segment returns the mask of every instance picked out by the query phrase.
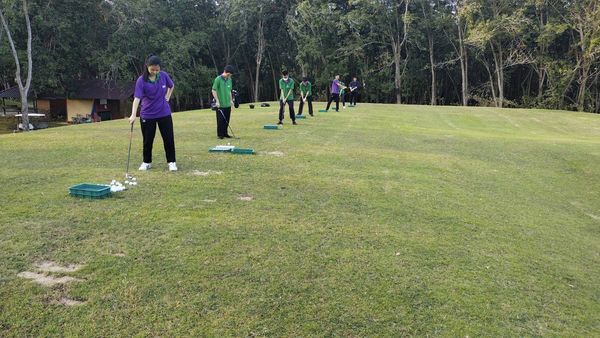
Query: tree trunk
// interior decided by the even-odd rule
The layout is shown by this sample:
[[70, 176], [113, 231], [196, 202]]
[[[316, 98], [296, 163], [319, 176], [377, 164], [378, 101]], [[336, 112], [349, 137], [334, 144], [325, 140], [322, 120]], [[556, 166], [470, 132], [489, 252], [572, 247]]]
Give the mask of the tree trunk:
[[29, 131], [28, 102], [28, 94], [30, 87], [32, 76], [33, 59], [32, 58], [32, 35], [31, 24], [28, 13], [28, 8], [26, 0], [23, 0], [23, 9], [28, 33], [27, 48], [27, 56], [28, 66], [26, 82], [24, 86], [21, 76], [21, 69], [17, 51], [8, 26], [2, 11], [0, 9], [0, 19], [7, 35], [16, 66], [16, 70], [15, 74], [21, 98], [21, 103], [22, 123], [25, 131]]
[[395, 47], [394, 50], [394, 61], [395, 69], [394, 67], [395, 73], [394, 82], [396, 98], [396, 102], [397, 104], [401, 104], [401, 65], [400, 67], [401, 58], [399, 47]]
[[395, 17], [396, 21], [395, 27], [390, 31], [388, 31], [390, 42], [392, 48], [394, 63], [394, 82], [396, 101], [397, 105], [401, 103], [401, 84], [403, 73], [404, 73], [401, 67], [402, 57], [402, 49], [407, 40], [408, 28], [408, 22], [409, 6], [410, 0], [405, 0], [404, 5], [404, 10], [402, 20], [402, 26], [399, 25], [400, 13]]
[[433, 37], [430, 32], [428, 32], [430, 56], [431, 76], [431, 105], [437, 105], [437, 96], [436, 79], [436, 75], [434, 57], [434, 44]]
[[[538, 70], [538, 90], [537, 94], [538, 104], [542, 104], [541, 103], [543, 96], [544, 90], [544, 86], [546, 79], [547, 74], [545, 65], [543, 61], [543, 57], [547, 55], [547, 47], [545, 42], [538, 43], [539, 47], [537, 48], [538, 52], [538, 60], [539, 60], [537, 68]], [[546, 3], [540, 3], [536, 5], [536, 9], [538, 16], [539, 21], [538, 22], [539, 31], [543, 32], [545, 29], [547, 19], [546, 18]]]
[[503, 56], [501, 46], [498, 46], [496, 51], [493, 43], [490, 43], [491, 48], [494, 59], [495, 70], [496, 74], [496, 79], [498, 92], [498, 96], [497, 107], [503, 108], [504, 98], [504, 87], [503, 89], [504, 81]]
[[498, 106], [498, 102], [497, 98], [496, 93], [494, 82], [494, 78], [491, 71], [489, 66], [485, 59], [481, 59], [481, 60], [485, 67], [487, 71], [489, 79], [490, 88], [494, 103], [496, 107]]
[[537, 95], [538, 101], [538, 105], [541, 101], [543, 97], [544, 90], [544, 86], [546, 78], [547, 73], [544, 67], [540, 65], [539, 71], [538, 74], [538, 91]]
[[[257, 33], [258, 35], [257, 40], [258, 42], [256, 58], [256, 68], [255, 81], [254, 98], [254, 102], [259, 102], [259, 84], [260, 68], [264, 51], [265, 45], [265, 41], [263, 27], [263, 22], [262, 17], [258, 20]], [[262, 8], [261, 13], [262, 15]]]
[[580, 78], [579, 82], [579, 86], [577, 98], [577, 107], [578, 111], [585, 111], [585, 102], [588, 83], [590, 66], [587, 60], [584, 59], [582, 65]]
[[468, 105], [468, 59], [466, 46], [464, 40], [464, 30], [463, 25], [459, 17], [457, 20], [457, 24], [459, 40], [459, 56], [461, 69], [462, 89], [462, 103], [464, 107]]

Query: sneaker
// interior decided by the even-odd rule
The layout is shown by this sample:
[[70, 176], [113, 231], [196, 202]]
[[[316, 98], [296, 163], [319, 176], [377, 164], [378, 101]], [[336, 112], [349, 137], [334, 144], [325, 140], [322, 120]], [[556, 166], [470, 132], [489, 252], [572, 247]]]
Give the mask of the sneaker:
[[227, 135], [224, 136], [224, 138], [232, 138], [232, 136], [231, 136], [227, 134]]
[[168, 162], [168, 167], [169, 171], [177, 171], [178, 169], [176, 165], [176, 162], [170, 162], [169, 164]]
[[144, 162], [140, 165], [139, 170], [141, 171], [145, 171], [151, 168], [151, 163], [146, 163]]
[[292, 121], [294, 122], [291, 124], [296, 125], [297, 125], [296, 121]]
[[283, 123], [284, 122], [280, 121], [276, 124], [281, 125], [283, 125]]
[[309, 115], [312, 117], [314, 117], [314, 115], [312, 114]]

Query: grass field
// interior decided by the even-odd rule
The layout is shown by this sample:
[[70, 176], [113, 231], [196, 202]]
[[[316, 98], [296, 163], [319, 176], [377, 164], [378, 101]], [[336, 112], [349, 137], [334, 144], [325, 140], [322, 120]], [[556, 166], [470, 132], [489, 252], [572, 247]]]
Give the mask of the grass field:
[[[214, 336], [342, 336], [349, 337], [420, 336], [479, 337], [517, 336], [600, 337], [600, 115], [540, 110], [379, 105], [364, 104], [338, 112], [319, 113], [292, 127], [287, 118], [283, 130], [263, 130], [262, 125], [276, 122], [275, 109], [239, 109], [233, 113], [232, 128], [241, 139], [232, 144], [254, 148], [259, 155], [208, 154], [208, 148], [218, 144], [213, 111], [182, 112], [174, 115], [179, 173], [168, 173], [159, 135], [155, 143], [154, 169], [135, 173], [140, 185], [107, 199], [90, 201], [68, 196], [68, 186], [84, 182], [108, 184], [112, 179], [124, 180], [129, 130], [127, 122], [122, 120], [0, 136], [0, 336], [137, 336], [141, 337]], [[50, 288], [18, 276], [27, 270], [54, 278], [73, 277], [75, 281], [60, 279]], [[141, 160], [141, 136], [136, 123], [132, 168], [137, 169]], [[46, 269], [50, 261], [62, 266], [78, 264], [67, 269]]]

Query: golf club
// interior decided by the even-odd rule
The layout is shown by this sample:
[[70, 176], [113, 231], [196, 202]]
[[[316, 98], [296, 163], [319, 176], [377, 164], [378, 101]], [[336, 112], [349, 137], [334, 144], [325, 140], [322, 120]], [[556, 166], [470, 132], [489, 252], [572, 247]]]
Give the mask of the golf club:
[[223, 118], [227, 123], [228, 128], [231, 132], [232, 135], [234, 139], [239, 139], [239, 138], [235, 136], [235, 134], [230, 126], [229, 121], [228, 122], [222, 110], [218, 108], [217, 109], [221, 114]]
[[132, 139], [133, 133], [134, 123], [131, 123], [130, 136], [129, 140], [128, 155], [127, 161], [126, 172], [125, 176], [126, 180], [130, 179], [129, 171], [130, 157], [131, 151]]

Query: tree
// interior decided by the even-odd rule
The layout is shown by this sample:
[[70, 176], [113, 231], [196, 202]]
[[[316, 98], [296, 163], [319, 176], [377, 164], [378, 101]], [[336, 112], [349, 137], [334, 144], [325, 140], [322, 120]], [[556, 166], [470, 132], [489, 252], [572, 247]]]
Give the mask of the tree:
[[22, 7], [27, 29], [27, 75], [25, 85], [21, 76], [21, 67], [17, 50], [13, 38], [2, 9], [0, 7], [0, 19], [6, 34], [14, 59], [16, 69], [15, 74], [15, 79], [18, 85], [21, 101], [22, 122], [24, 130], [29, 131], [28, 102], [28, 97], [32, 76], [33, 61], [32, 52], [32, 36], [31, 25], [28, 11], [27, 0], [22, 0]]
[[588, 90], [591, 84], [589, 80], [596, 77], [597, 73], [594, 69], [594, 64], [600, 60], [600, 5], [597, 0], [582, 0], [574, 2], [568, 1], [563, 1], [564, 7], [567, 11], [566, 22], [575, 33], [575, 46], [574, 50], [577, 63], [578, 77], [578, 87], [576, 104], [579, 111], [586, 111], [586, 101]]
[[529, 30], [531, 22], [524, 14], [523, 8], [519, 6], [515, 0], [474, 0], [470, 9], [470, 29], [467, 41], [479, 50], [479, 57], [488, 72], [490, 88], [496, 106], [502, 108], [505, 102], [504, 88], [505, 84], [505, 70], [515, 65], [531, 63], [532, 58], [527, 54], [526, 44], [523, 40], [524, 33]]

